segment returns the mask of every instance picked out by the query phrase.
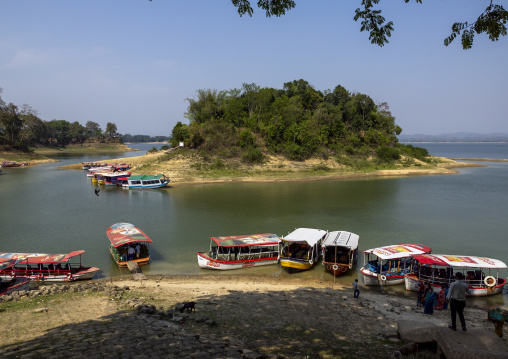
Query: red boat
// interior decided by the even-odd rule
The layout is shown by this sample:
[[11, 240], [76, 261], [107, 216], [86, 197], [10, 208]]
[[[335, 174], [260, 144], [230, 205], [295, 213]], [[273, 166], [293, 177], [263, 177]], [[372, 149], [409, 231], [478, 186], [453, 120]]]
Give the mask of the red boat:
[[[73, 281], [83, 279], [92, 279], [95, 274], [99, 271], [99, 268], [93, 267], [84, 267], [81, 263], [81, 255], [86, 251], [80, 250], [65, 254], [20, 253], [4, 253], [0, 252], [0, 264], [14, 260], [16, 262], [8, 266], [0, 266], [0, 279], [9, 280], [16, 277], [26, 277], [32, 280], [39, 281]], [[79, 258], [79, 261], [72, 261]]]

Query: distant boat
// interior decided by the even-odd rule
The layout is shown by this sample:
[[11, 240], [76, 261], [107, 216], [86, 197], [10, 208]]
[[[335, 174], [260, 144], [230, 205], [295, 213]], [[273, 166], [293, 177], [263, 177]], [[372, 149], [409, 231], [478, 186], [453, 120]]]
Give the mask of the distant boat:
[[170, 180], [166, 178], [163, 174], [151, 176], [145, 175], [136, 175], [128, 177], [128, 188], [161, 188], [165, 187], [169, 184]]
[[231, 236], [211, 237], [210, 252], [197, 252], [198, 264], [200, 268], [223, 270], [239, 269], [264, 265], [277, 264], [278, 260], [278, 248], [280, 241], [279, 237], [275, 234], [270, 233], [260, 234]]
[[[6, 280], [16, 277], [26, 277], [36, 281], [72, 281], [86, 279], [91, 279], [99, 270], [99, 268], [93, 267], [84, 267], [81, 263], [81, 255], [86, 251], [80, 250], [65, 254], [24, 253], [0, 253], [0, 264], [14, 260], [16, 262], [2, 269], [0, 268], [0, 278]], [[70, 262], [75, 258], [79, 258], [79, 262]]]
[[27, 163], [20, 163], [22, 164], [15, 162], [17, 161], [3, 161], [1, 164], [2, 167], [17, 167], [30, 165]]
[[423, 254], [432, 252], [430, 248], [421, 244], [398, 244], [375, 248], [364, 251], [364, 266], [360, 270], [364, 280], [364, 285], [379, 285], [380, 283], [384, 285], [396, 285], [404, 283], [404, 276], [412, 271], [411, 266], [411, 256], [418, 254]]
[[298, 228], [281, 239], [280, 260], [281, 267], [286, 267], [290, 269], [296, 269], [303, 270], [310, 269], [313, 265], [317, 263], [320, 257], [321, 249], [321, 243], [326, 236], [328, 232], [323, 230], [306, 228]]
[[357, 261], [358, 254], [359, 236], [353, 233], [345, 231], [333, 231], [335, 232], [330, 232], [322, 243], [323, 260], [322, 264], [326, 266], [326, 269], [332, 273], [336, 277], [344, 273], [348, 270], [353, 268]]
[[[106, 233], [111, 243], [109, 249], [115, 262], [122, 267], [126, 267], [128, 262], [133, 261], [137, 262], [139, 266], [148, 264], [150, 259], [149, 250], [149, 244], [154, 242], [143, 232], [132, 224], [128, 223], [117, 223], [108, 228]], [[134, 249], [134, 255], [129, 255], [129, 249]]]

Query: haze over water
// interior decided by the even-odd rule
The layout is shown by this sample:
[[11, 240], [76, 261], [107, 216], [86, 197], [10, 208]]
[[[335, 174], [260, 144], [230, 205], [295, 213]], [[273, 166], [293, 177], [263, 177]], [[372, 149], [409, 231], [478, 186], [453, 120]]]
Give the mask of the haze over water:
[[[506, 219], [508, 215], [508, 162], [482, 162], [486, 167], [460, 169], [460, 174], [451, 175], [331, 181], [276, 183], [243, 183], [183, 186], [159, 190], [127, 190], [102, 187], [99, 196], [95, 195], [94, 188], [82, 171], [60, 170], [58, 166], [85, 161], [118, 158], [118, 153], [98, 156], [59, 157], [62, 162], [27, 168], [5, 168], [0, 178], [0, 252], [15, 252], [65, 253], [84, 248], [83, 264], [100, 267], [100, 277], [116, 276], [120, 273], [108, 250], [107, 228], [116, 222], [130, 222], [143, 230], [154, 242], [151, 247], [152, 263], [142, 269], [146, 274], [220, 274], [215, 271], [199, 269], [195, 252], [209, 249], [210, 236], [262, 233], [272, 232], [282, 236], [298, 227], [351, 231], [360, 235], [360, 251], [384, 245], [413, 242], [426, 244], [437, 254], [475, 255], [496, 258], [508, 263], [508, 247], [506, 243]], [[431, 154], [439, 156], [477, 158], [508, 158], [508, 144], [415, 144], [428, 148]], [[280, 276], [282, 280], [291, 280], [292, 276], [333, 282], [333, 276], [318, 264], [312, 270], [293, 274], [281, 270], [278, 265], [234, 271], [221, 272], [222, 275], [257, 274]], [[498, 305], [508, 302], [505, 295], [473, 300]], [[358, 271], [335, 280], [350, 285]], [[134, 146], [146, 150], [154, 145]], [[404, 292], [402, 287], [388, 290]], [[504, 269], [501, 274], [507, 278], [508, 272]]]

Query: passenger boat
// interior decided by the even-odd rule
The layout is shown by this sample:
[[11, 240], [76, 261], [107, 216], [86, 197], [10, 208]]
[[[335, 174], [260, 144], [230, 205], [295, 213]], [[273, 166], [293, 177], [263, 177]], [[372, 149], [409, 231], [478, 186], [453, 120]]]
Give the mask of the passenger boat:
[[162, 174], [159, 175], [150, 176], [146, 175], [136, 175], [128, 177], [128, 184], [129, 188], [159, 188], [166, 187], [169, 183], [171, 181]]
[[222, 270], [228, 270], [245, 268], [264, 265], [277, 264], [279, 255], [278, 248], [280, 241], [279, 237], [275, 234], [269, 233], [264, 234], [244, 235], [233, 236], [211, 237], [210, 252], [197, 252], [198, 264], [200, 268], [204, 268]]
[[95, 172], [92, 178], [92, 183], [96, 183], [100, 185], [108, 185], [108, 181], [110, 186], [111, 185], [116, 185], [116, 179], [122, 177], [128, 177], [132, 174], [129, 172], [124, 171], [122, 172]]
[[[149, 244], [153, 242], [144, 232], [137, 228], [133, 224], [127, 223], [117, 223], [108, 228], [106, 233], [111, 243], [109, 248], [113, 258], [119, 266], [123, 267], [127, 266], [127, 263], [133, 261], [137, 262], [139, 266], [148, 264], [150, 259], [149, 252]], [[134, 248], [134, 255], [129, 255], [129, 249]]]
[[336, 231], [328, 233], [328, 234], [322, 244], [323, 261], [322, 264], [336, 277], [346, 272], [347, 270], [352, 269], [357, 262], [358, 253], [359, 235], [345, 231]]
[[[99, 270], [99, 268], [93, 267], [84, 267], [81, 263], [81, 255], [85, 252], [83, 249], [66, 254], [21, 253], [0, 253], [0, 263], [11, 260], [16, 260], [16, 264], [0, 271], [0, 278], [5, 280], [17, 277], [26, 277], [32, 280], [39, 281], [72, 281], [84, 279], [91, 279]], [[79, 261], [73, 262], [76, 257]]]
[[290, 269], [308, 270], [320, 259], [321, 243], [326, 236], [328, 232], [323, 230], [306, 228], [298, 228], [281, 239], [280, 250], [280, 262], [281, 266]]
[[418, 291], [420, 282], [430, 283], [435, 293], [439, 293], [444, 283], [449, 287], [455, 280], [455, 273], [460, 272], [464, 275], [464, 282], [469, 285], [470, 293], [471, 296], [486, 296], [501, 293], [506, 283], [506, 279], [499, 277], [499, 269], [507, 268], [506, 264], [500, 260], [482, 257], [470, 256], [448, 255], [420, 254], [422, 255], [413, 255], [413, 272], [405, 275], [405, 282], [406, 290], [413, 291]]
[[[19, 167], [23, 164], [20, 164], [15, 161], [3, 161], [1, 164], [2, 167]], [[26, 165], [28, 165], [27, 163]]]
[[360, 271], [363, 276], [365, 285], [379, 285], [380, 283], [384, 285], [396, 285], [404, 283], [404, 276], [411, 272], [411, 255], [430, 253], [432, 249], [421, 244], [400, 244], [371, 249], [364, 251], [364, 265]]

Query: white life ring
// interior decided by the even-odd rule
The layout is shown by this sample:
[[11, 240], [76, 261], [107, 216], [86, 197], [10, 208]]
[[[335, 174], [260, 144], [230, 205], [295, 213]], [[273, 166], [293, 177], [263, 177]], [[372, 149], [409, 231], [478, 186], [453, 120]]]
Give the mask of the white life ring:
[[333, 268], [334, 271], [338, 270], [338, 265], [334, 264], [332, 268]]
[[486, 278], [485, 276], [484, 282], [487, 287], [492, 287], [496, 286], [497, 283], [496, 278], [495, 278], [492, 276], [487, 276]]
[[381, 277], [380, 277], [382, 281], [386, 281], [386, 279], [387, 279], [385, 275], [381, 275]]
[[311, 259], [308, 261], [311, 266], [313, 265], [313, 260]]

